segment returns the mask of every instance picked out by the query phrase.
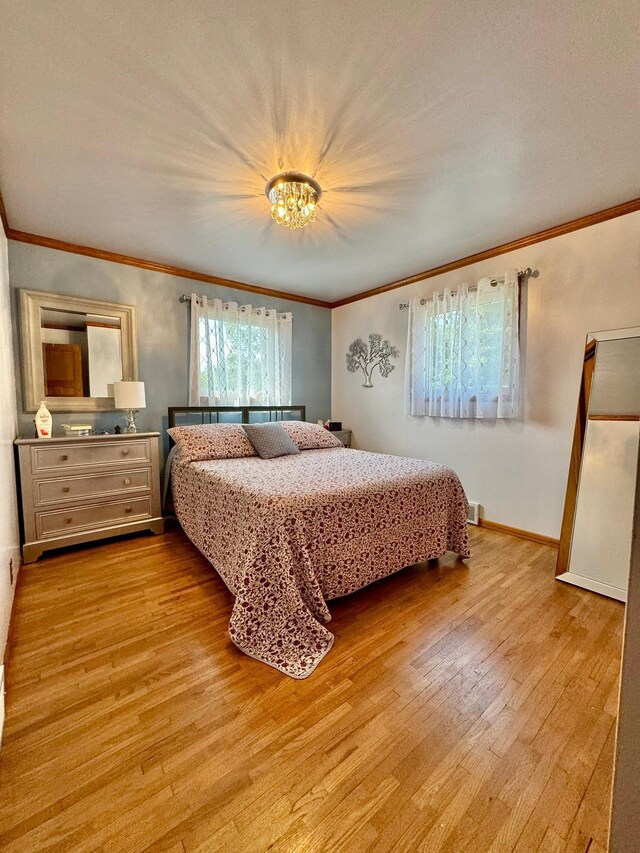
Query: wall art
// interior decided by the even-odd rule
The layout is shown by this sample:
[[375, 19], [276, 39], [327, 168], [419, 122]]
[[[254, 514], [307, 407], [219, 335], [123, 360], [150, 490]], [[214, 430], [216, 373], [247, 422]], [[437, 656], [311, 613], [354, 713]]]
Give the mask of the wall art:
[[372, 376], [374, 370], [377, 366], [382, 377], [387, 378], [395, 368], [390, 359], [399, 357], [399, 350], [390, 344], [388, 340], [382, 340], [381, 334], [371, 333], [368, 345], [359, 337], [350, 344], [346, 357], [346, 365], [349, 372], [355, 373], [361, 369], [365, 377], [363, 387], [368, 388], [373, 387]]

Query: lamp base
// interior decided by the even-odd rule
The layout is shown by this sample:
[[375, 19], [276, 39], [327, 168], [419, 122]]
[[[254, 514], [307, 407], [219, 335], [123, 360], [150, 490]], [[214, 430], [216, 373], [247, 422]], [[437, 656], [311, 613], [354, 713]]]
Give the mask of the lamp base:
[[137, 410], [129, 409], [127, 412], [127, 423], [123, 431], [124, 433], [128, 434], [137, 433], [137, 426], [135, 420], [135, 415], [137, 414]]

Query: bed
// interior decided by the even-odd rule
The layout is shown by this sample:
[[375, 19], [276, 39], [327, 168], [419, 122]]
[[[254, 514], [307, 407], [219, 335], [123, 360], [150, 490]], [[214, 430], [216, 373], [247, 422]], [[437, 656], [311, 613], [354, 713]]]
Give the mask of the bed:
[[[192, 445], [179, 443], [172, 453], [171, 478], [174, 511], [187, 536], [211, 563], [235, 597], [229, 624], [230, 639], [245, 653], [297, 679], [308, 677], [333, 645], [333, 636], [326, 626], [331, 617], [327, 601], [348, 594], [407, 566], [454, 551], [462, 557], [469, 557], [466, 498], [458, 477], [450, 468], [426, 461], [343, 448], [330, 434], [315, 425], [304, 423], [304, 407], [265, 409], [174, 409], [169, 411], [170, 434], [179, 435], [173, 428], [194, 415], [213, 424], [200, 428], [208, 441], [212, 433], [231, 435], [231, 446], [224, 445], [226, 458], [211, 458], [206, 444], [191, 452]], [[242, 421], [281, 420], [301, 451], [296, 454], [270, 460], [250, 455], [241, 439]], [[215, 426], [229, 421], [232, 417], [237, 427]]]

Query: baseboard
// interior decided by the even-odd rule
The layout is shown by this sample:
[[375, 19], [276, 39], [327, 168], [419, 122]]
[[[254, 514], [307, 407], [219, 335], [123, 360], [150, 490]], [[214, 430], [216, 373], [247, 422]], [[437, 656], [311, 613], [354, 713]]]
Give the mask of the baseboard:
[[15, 639], [15, 624], [14, 613], [15, 603], [23, 567], [19, 546], [15, 553], [14, 558], [16, 569], [13, 585], [14, 585], [13, 596], [6, 643], [2, 653], [2, 657], [0, 664], [6, 667], [8, 665]]
[[512, 527], [481, 518], [478, 523], [478, 526], [498, 532], [504, 533], [541, 544], [547, 545], [555, 548], [559, 548], [559, 539], [558, 539], [522, 529]]
[[5, 702], [4, 665], [0, 665], [0, 747], [2, 743], [5, 714]]

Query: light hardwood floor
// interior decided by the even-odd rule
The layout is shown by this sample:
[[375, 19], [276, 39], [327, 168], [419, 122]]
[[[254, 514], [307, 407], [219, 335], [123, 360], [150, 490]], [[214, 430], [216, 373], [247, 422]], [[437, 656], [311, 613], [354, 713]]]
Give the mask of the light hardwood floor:
[[5, 738], [1, 753], [0, 848], [4, 851], [266, 851], [516, 851], [605, 851], [623, 612], [623, 605], [553, 580], [556, 550], [491, 531], [471, 528], [473, 558], [464, 565], [453, 556], [407, 570], [332, 605], [335, 646], [310, 679], [296, 682], [238, 652], [225, 634], [232, 599], [222, 582], [179, 530], [72, 551], [24, 568], [15, 606], [15, 640], [9, 669]]

